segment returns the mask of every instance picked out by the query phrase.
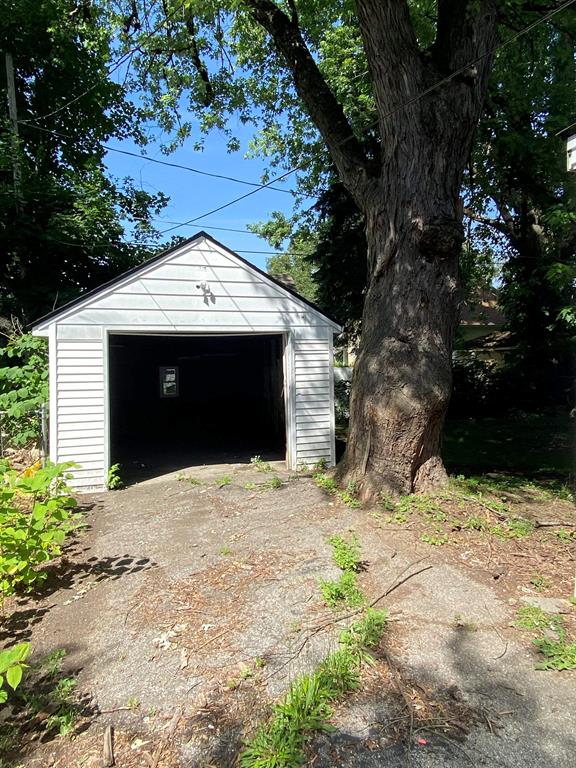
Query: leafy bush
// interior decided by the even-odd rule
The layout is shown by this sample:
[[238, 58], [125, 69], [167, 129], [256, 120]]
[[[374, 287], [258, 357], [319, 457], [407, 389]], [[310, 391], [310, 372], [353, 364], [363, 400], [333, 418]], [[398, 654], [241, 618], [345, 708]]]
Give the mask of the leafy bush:
[[29, 590], [46, 578], [46, 573], [38, 570], [39, 566], [60, 554], [62, 545], [70, 531], [77, 527], [73, 511], [76, 505], [66, 484], [67, 472], [72, 464], [48, 465], [32, 473], [19, 473], [12, 469], [4, 462], [0, 469], [1, 476], [0, 497], [0, 601], [21, 586]]
[[4, 686], [5, 681], [13, 691], [18, 687], [22, 679], [25, 663], [30, 651], [30, 643], [20, 643], [0, 651], [0, 703], [5, 703], [9, 695]]
[[3, 414], [1, 425], [5, 443], [14, 447], [27, 447], [37, 442], [41, 430], [39, 408], [48, 401], [48, 358], [46, 340], [29, 334], [11, 336], [6, 346], [0, 349], [0, 401], [0, 410]]

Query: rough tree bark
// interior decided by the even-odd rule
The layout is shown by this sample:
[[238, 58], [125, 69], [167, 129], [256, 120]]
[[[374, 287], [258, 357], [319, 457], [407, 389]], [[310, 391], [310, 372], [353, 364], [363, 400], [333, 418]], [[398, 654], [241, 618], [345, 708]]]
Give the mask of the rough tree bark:
[[[496, 37], [496, 13], [494, 0], [439, 0], [436, 43], [426, 52], [419, 49], [406, 0], [357, 0], [358, 17], [372, 78], [381, 138], [381, 157], [369, 157], [353, 133], [340, 106], [324, 80], [304, 42], [295, 13], [289, 17], [270, 0], [244, 0], [254, 17], [269, 33], [292, 74], [298, 92], [325, 141], [343, 181], [366, 216], [369, 283], [364, 307], [362, 340], [352, 383], [350, 430], [346, 452], [336, 474], [342, 483], [356, 481], [363, 499], [376, 496], [381, 490], [403, 493], [439, 486], [447, 479], [440, 456], [441, 432], [451, 390], [451, 353], [459, 299], [458, 260], [463, 240], [460, 186], [485, 95]], [[445, 78], [451, 78], [437, 89], [431, 87]]]

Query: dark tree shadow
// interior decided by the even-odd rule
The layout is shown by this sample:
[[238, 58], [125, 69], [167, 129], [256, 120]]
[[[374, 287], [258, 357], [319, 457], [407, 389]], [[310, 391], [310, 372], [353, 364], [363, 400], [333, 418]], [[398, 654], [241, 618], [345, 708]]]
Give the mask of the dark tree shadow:
[[16, 642], [22, 642], [29, 639], [35, 626], [39, 624], [56, 603], [40, 604], [56, 593], [66, 590], [71, 590], [89, 580], [99, 583], [108, 580], [117, 580], [125, 576], [134, 574], [157, 567], [157, 563], [146, 557], [133, 556], [128, 553], [104, 557], [91, 556], [84, 560], [70, 560], [70, 556], [81, 557], [89, 548], [74, 551], [69, 548], [56, 564], [47, 568], [48, 578], [33, 595], [21, 595], [16, 598], [15, 607], [10, 615], [3, 619], [0, 630], [0, 642], [8, 640]]

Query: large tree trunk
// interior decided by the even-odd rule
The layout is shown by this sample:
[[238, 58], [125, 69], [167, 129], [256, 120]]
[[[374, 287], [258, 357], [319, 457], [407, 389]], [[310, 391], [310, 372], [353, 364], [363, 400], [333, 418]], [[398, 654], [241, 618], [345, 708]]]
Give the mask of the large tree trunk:
[[368, 150], [354, 134], [343, 110], [310, 53], [299, 26], [297, 4], [291, 3], [289, 16], [273, 0], [244, 0], [256, 20], [268, 31], [293, 76], [295, 87], [326, 143], [343, 182], [367, 218], [369, 284], [364, 308], [362, 343], [353, 378], [350, 427], [347, 450], [337, 473], [341, 482], [357, 481], [363, 498], [373, 498], [382, 490], [403, 493], [437, 486], [447, 479], [440, 456], [441, 430], [451, 391], [451, 356], [458, 301], [458, 260], [463, 239], [459, 190], [486, 90], [496, 36], [496, 0], [438, 0], [435, 44], [421, 51], [407, 0], [356, 0], [358, 19], [371, 76], [381, 142]]
[[[439, 186], [434, 179], [422, 179], [424, 195], [410, 192], [410, 201], [400, 195], [382, 204], [382, 210], [368, 213], [367, 234], [369, 253], [370, 281], [364, 305], [362, 340], [353, 378], [348, 442], [345, 455], [337, 471], [341, 483], [357, 482], [362, 498], [373, 498], [381, 491], [404, 494], [441, 485], [447, 480], [440, 454], [442, 428], [451, 390], [451, 356], [459, 297], [458, 259], [463, 238], [456, 198], [442, 202], [436, 196]], [[415, 210], [417, 197], [424, 200], [426, 209]]]
[[[383, 4], [376, 0], [360, 0], [358, 7], [365, 47], [372, 72], [382, 140], [382, 165], [378, 186], [360, 201], [366, 217], [369, 283], [363, 313], [361, 345], [353, 376], [348, 444], [336, 476], [343, 485], [354, 480], [363, 499], [374, 499], [381, 491], [403, 494], [440, 487], [448, 480], [440, 455], [443, 424], [451, 393], [451, 357], [459, 303], [459, 259], [463, 238], [463, 209], [459, 196], [463, 175], [486, 89], [495, 35], [495, 11], [492, 3], [484, 2], [475, 32], [468, 4], [451, 0], [440, 1], [434, 67], [427, 67], [418, 53], [407, 4], [401, 0]], [[481, 62], [450, 76], [450, 86], [435, 87], [440, 75], [474, 60], [482, 50]], [[400, 110], [396, 109], [410, 93], [420, 94]]]

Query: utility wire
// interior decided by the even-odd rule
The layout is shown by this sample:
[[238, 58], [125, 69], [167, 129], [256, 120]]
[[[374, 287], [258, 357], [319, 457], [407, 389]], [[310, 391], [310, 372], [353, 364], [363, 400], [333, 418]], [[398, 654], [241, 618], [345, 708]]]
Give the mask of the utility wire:
[[[257, 182], [253, 182], [239, 178], [207, 171], [181, 164], [162, 160], [126, 150], [124, 150], [105, 144], [99, 145], [108, 152], [117, 153], [155, 164], [161, 165], [191, 172], [200, 175], [254, 187], [260, 189], [262, 185]], [[18, 124], [58, 137], [74, 141], [76, 141], [75, 137], [63, 133], [38, 126], [26, 120], [19, 120]], [[270, 189], [276, 191], [292, 195], [297, 194], [288, 189], [270, 186]], [[311, 195], [305, 195], [311, 197]]]
[[[552, 17], [574, 4], [575, 0], [567, 0], [563, 4], [531, 23], [491, 49], [453, 72], [449, 75], [433, 84], [422, 92], [386, 113], [368, 127], [374, 127], [391, 116], [417, 102], [437, 89], [451, 81], [488, 57], [495, 54]], [[197, 222], [201, 219], [218, 212], [236, 203], [277, 182], [286, 178], [293, 173], [306, 168], [314, 161], [312, 159], [294, 167], [260, 187], [221, 205], [207, 212], [192, 218], [179, 226], [184, 226]], [[356, 138], [355, 134], [351, 133], [346, 139], [339, 143], [339, 147]], [[174, 226], [160, 232], [161, 235], [179, 228]]]
[[[576, 0], [567, 0], [559, 6], [520, 30], [488, 51], [469, 62], [415, 96], [399, 105], [378, 118], [370, 127], [375, 126], [400, 111], [412, 105], [442, 86], [448, 83], [486, 58], [495, 54], [538, 26], [574, 4]], [[263, 189], [272, 188], [273, 184], [286, 178], [290, 175], [309, 166], [314, 161], [311, 159], [292, 168], [280, 175], [263, 184], [256, 184], [254, 189], [217, 207], [183, 222], [176, 224], [158, 233], [162, 235], [180, 228], [197, 222], [202, 219], [221, 211], [247, 198]], [[352, 133], [338, 145], [341, 147], [356, 136]], [[253, 183], [225, 177], [231, 180], [252, 185]], [[28, 126], [40, 128], [31, 123], [26, 122]], [[198, 170], [186, 167], [187, 170], [198, 172]], [[170, 164], [163, 161], [154, 161], [163, 164]], [[113, 149], [127, 154], [127, 152]], [[156, 32], [160, 25], [150, 36]], [[207, 176], [209, 172], [204, 172]]]

